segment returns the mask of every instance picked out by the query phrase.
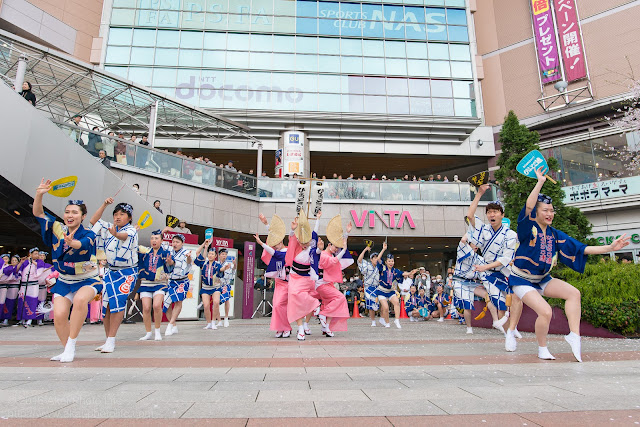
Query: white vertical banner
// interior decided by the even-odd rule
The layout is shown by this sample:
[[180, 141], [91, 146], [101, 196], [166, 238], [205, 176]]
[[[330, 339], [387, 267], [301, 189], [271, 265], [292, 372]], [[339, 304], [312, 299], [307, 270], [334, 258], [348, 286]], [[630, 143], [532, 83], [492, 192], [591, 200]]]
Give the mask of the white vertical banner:
[[298, 215], [301, 209], [305, 209], [305, 212], [308, 217], [309, 213], [307, 211], [307, 205], [309, 193], [309, 186], [307, 182], [303, 180], [298, 182], [296, 188], [296, 215]]
[[309, 217], [316, 218], [318, 213], [322, 210], [323, 199], [324, 195], [324, 188], [323, 181], [312, 181], [311, 192], [311, 201], [310, 212]]
[[284, 133], [283, 140], [282, 160], [283, 162], [283, 174], [292, 176], [295, 172], [298, 176], [304, 176], [305, 173], [304, 168], [304, 152], [305, 136], [303, 132], [297, 131], [288, 131]]

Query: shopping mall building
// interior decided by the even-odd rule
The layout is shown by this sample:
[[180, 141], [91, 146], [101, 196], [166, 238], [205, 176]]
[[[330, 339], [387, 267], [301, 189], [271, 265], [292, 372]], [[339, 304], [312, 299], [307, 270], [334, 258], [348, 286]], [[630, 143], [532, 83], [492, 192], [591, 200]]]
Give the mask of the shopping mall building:
[[[128, 89], [149, 93], [228, 125], [225, 136], [206, 135], [176, 120], [172, 132], [158, 132], [143, 158], [134, 153], [144, 149], [133, 145], [131, 156], [145, 161], [113, 161], [112, 172], [127, 183], [139, 183], [142, 197], [149, 202], [159, 199], [165, 212], [185, 220], [201, 238], [208, 227], [240, 244], [258, 230], [257, 212], [293, 219], [296, 190], [295, 181], [272, 178], [288, 174], [354, 177], [447, 176], [450, 182], [456, 174], [463, 183], [325, 180], [324, 223], [337, 212], [356, 223], [354, 250], [364, 247], [363, 238], [372, 238], [378, 247], [385, 239], [403, 267], [422, 265], [440, 274], [455, 257], [455, 247], [464, 230], [463, 216], [474, 192], [464, 181], [473, 173], [494, 168], [501, 123], [509, 110], [514, 110], [524, 124], [540, 133], [543, 153], [558, 158], [562, 169], [552, 172], [567, 189], [566, 203], [582, 208], [594, 225], [594, 235], [603, 241], [625, 232], [634, 236], [632, 246], [619, 256], [640, 260], [638, 208], [640, 201], [640, 170], [627, 167], [640, 137], [637, 133], [623, 134], [605, 121], [628, 95], [633, 73], [640, 73], [637, 24], [640, 20], [640, 1], [550, 0], [422, 0], [354, 2], [293, 0], [89, 0], [60, 6], [52, 0], [1, 0], [0, 29], [4, 46], [47, 51], [46, 57], [88, 69], [87, 75], [124, 82]], [[80, 111], [88, 122], [97, 115], [90, 107], [119, 98], [97, 88], [98, 98], [82, 102], [82, 94], [53, 119], [67, 121]], [[272, 179], [253, 179], [199, 161], [173, 156], [166, 149], [224, 164], [230, 160], [245, 173], [262, 167]], [[129, 138], [145, 121], [120, 119], [99, 125], [99, 131], [116, 130]], [[40, 110], [59, 96], [45, 84], [34, 84]], [[8, 76], [16, 74], [9, 64], [0, 71]], [[146, 104], [131, 113], [130, 118], [147, 108]]]

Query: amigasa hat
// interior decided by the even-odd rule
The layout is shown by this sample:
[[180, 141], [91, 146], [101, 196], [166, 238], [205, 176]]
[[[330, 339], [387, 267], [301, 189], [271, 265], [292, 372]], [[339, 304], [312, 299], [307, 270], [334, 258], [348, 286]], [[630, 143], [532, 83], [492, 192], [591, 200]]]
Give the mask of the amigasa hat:
[[283, 241], [286, 235], [286, 227], [284, 222], [279, 216], [274, 214], [269, 224], [269, 233], [266, 240], [267, 245], [272, 247], [278, 244]]
[[340, 215], [337, 215], [331, 219], [327, 227], [326, 235], [330, 243], [339, 248], [343, 248], [344, 244], [344, 231], [342, 225], [342, 220]]
[[307, 216], [303, 209], [301, 209], [298, 216], [298, 225], [295, 230], [294, 233], [297, 239], [301, 244], [305, 244], [311, 241], [312, 237], [312, 230], [308, 221]]

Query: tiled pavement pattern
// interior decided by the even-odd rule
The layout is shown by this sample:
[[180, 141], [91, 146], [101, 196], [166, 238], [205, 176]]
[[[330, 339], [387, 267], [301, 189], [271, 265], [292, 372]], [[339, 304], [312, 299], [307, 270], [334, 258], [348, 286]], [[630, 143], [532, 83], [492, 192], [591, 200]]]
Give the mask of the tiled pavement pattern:
[[62, 350], [51, 325], [26, 329], [18, 327], [0, 328], [0, 425], [123, 425], [241, 425], [318, 426], [322, 425], [413, 426], [441, 423], [496, 425], [640, 425], [640, 340], [583, 339], [583, 364], [574, 362], [569, 347], [560, 336], [552, 336], [549, 346], [557, 361], [538, 361], [534, 334], [525, 334], [516, 353], [505, 353], [501, 333], [475, 327], [473, 335], [465, 335], [465, 328], [451, 322], [403, 322], [403, 329], [374, 327], [365, 319], [350, 319], [349, 331], [328, 339], [319, 335], [319, 326], [312, 325], [314, 334], [301, 343], [293, 338], [276, 340], [268, 329], [268, 319], [251, 320], [232, 320], [229, 328], [202, 330], [203, 322], [179, 322], [180, 333], [160, 342], [136, 340], [144, 333], [142, 323], [121, 326], [115, 353], [106, 356], [92, 350], [104, 341], [102, 326], [88, 325], [81, 332], [76, 361], [68, 365], [47, 360]]

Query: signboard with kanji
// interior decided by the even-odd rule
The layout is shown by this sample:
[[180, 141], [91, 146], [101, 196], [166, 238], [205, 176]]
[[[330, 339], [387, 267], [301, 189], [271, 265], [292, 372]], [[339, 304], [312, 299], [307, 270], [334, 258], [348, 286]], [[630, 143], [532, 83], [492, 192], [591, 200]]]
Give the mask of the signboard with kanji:
[[604, 181], [594, 182], [562, 188], [566, 194], [564, 200], [566, 204], [572, 204], [581, 202], [601, 200], [609, 199], [631, 195], [640, 194], [640, 177], [630, 177]]
[[540, 77], [543, 84], [554, 82], [561, 79], [560, 65], [558, 47], [556, 41], [556, 35], [550, 3], [550, 0], [531, 0], [531, 7], [534, 35], [537, 52]]
[[564, 67], [566, 81], [570, 82], [587, 77], [587, 70], [585, 60], [584, 48], [581, 35], [580, 26], [576, 5], [576, 0], [554, 0], [554, 6], [561, 51]]

